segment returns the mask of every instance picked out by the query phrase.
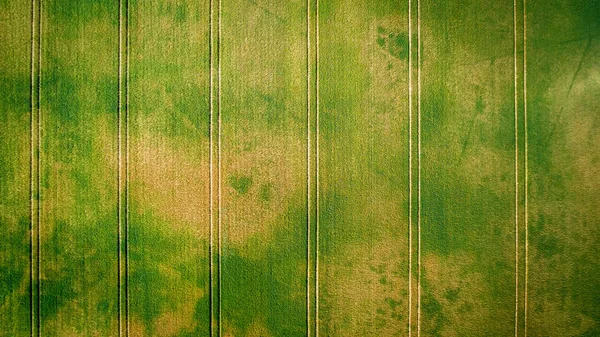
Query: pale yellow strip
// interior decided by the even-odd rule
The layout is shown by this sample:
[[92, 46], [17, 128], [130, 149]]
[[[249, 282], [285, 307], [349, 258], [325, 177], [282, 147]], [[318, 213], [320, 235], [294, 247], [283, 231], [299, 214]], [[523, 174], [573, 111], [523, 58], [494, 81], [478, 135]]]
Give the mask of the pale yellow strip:
[[128, 282], [129, 260], [128, 251], [129, 241], [128, 234], [129, 230], [128, 225], [128, 200], [129, 178], [128, 174], [129, 170], [129, 125], [128, 121], [129, 93], [128, 87], [129, 79], [129, 35], [128, 20], [129, 4], [127, 0], [119, 0], [119, 27], [118, 70], [118, 144], [118, 261], [118, 286], [119, 290], [118, 303], [118, 316], [119, 320], [118, 324], [119, 336], [129, 336], [129, 299]]
[[519, 251], [518, 253], [519, 242], [518, 207], [518, 190], [519, 186], [518, 175], [518, 96], [517, 89], [518, 91], [517, 78], [518, 77], [517, 70], [517, 0], [513, 0], [513, 28], [514, 34], [513, 39], [514, 47], [513, 45], [514, 69], [514, 117], [515, 139], [515, 328], [514, 326], [515, 333], [515, 337], [518, 337], [519, 298], [518, 300], [519, 292]]
[[126, 0], [125, 13], [125, 94], [125, 176], [125, 256], [125, 294], [126, 306], [125, 311], [126, 330], [127, 336], [130, 336], [130, 326], [129, 313], [130, 309], [129, 292], [129, 212], [129, 152], [130, 147], [129, 124], [129, 93], [130, 73], [129, 44], [130, 39], [129, 20], [129, 0]]
[[408, 144], [409, 142], [408, 165], [409, 195], [408, 200], [408, 226], [409, 228], [408, 239], [409, 252], [408, 271], [408, 336], [412, 337], [412, 235], [412, 165], [412, 88], [412, 18], [412, 0], [408, 0], [408, 93], [408, 112], [409, 116], [408, 121]]
[[316, 234], [315, 239], [315, 251], [316, 255], [315, 260], [315, 336], [319, 337], [319, 325], [320, 321], [319, 316], [319, 310], [320, 306], [319, 297], [319, 245], [320, 215], [320, 172], [319, 168], [320, 164], [319, 156], [320, 150], [319, 152], [320, 129], [319, 125], [320, 105], [320, 91], [319, 86], [320, 82], [319, 78], [320, 74], [319, 63], [319, 0], [316, 0], [315, 23], [316, 23], [315, 32], [315, 49], [316, 53], [315, 66], [315, 85], [316, 95], [315, 99], [316, 117], [316, 141], [315, 148], [316, 152], [315, 157], [316, 163], [316, 219], [315, 230]]
[[209, 5], [209, 67], [209, 125], [209, 231], [210, 235], [209, 242], [209, 282], [210, 286], [209, 295], [210, 317], [209, 322], [209, 333], [210, 337], [214, 336], [213, 330], [214, 328], [214, 286], [214, 228], [214, 187], [213, 160], [214, 144], [213, 137], [214, 129], [213, 125], [214, 97], [214, 87], [213, 83], [214, 79], [213, 62], [213, 46], [214, 42], [213, 27], [213, 19], [214, 9], [213, 0], [210, 0]]
[[31, 14], [31, 38], [30, 79], [31, 83], [30, 92], [30, 104], [31, 108], [30, 117], [30, 250], [30, 313], [31, 335], [32, 337], [36, 332], [35, 323], [36, 319], [34, 301], [34, 280], [37, 276], [34, 271], [34, 224], [35, 209], [34, 168], [34, 162], [35, 158], [34, 151], [34, 111], [36, 107], [34, 97], [35, 73], [35, 34], [36, 24], [35, 26], [36, 17], [35, 12], [36, 4], [35, 0], [33, 0], [31, 4], [32, 13]]
[[527, 337], [528, 333], [528, 278], [529, 274], [528, 261], [528, 247], [529, 243], [528, 232], [528, 133], [527, 118], [528, 120], [527, 111], [527, 31], [526, 14], [527, 16], [526, 8], [527, 4], [526, 0], [523, 0], [523, 48], [524, 52], [523, 65], [523, 76], [524, 122], [524, 163], [525, 177], [524, 206], [525, 216], [524, 220], [525, 232], [525, 278], [524, 309], [524, 335]]
[[41, 153], [41, 138], [42, 132], [41, 127], [42, 123], [41, 108], [41, 101], [42, 89], [41, 85], [42, 73], [41, 67], [42, 63], [42, 1], [40, 0], [38, 6], [38, 55], [38, 64], [37, 69], [38, 73], [37, 86], [38, 84], [37, 111], [37, 181], [37, 191], [38, 195], [37, 204], [37, 266], [37, 276], [38, 280], [37, 291], [38, 313], [37, 318], [38, 336], [42, 336], [41, 321], [41, 280], [40, 276], [41, 270], [41, 208], [41, 192], [40, 171], [42, 158]]
[[310, 0], [306, 0], [306, 5], [307, 9], [306, 16], [307, 25], [306, 30], [306, 39], [307, 47], [306, 51], [307, 63], [307, 102], [307, 121], [307, 169], [307, 269], [306, 267], [307, 278], [306, 282], [307, 288], [306, 300], [307, 312], [307, 337], [311, 337], [310, 301], [310, 289], [311, 285], [310, 281], [311, 271], [311, 181], [310, 177], [311, 173], [310, 169], [311, 165], [310, 157], [311, 155], [311, 129], [311, 115], [310, 111], [311, 107], [310, 82], [311, 77], [310, 68]]
[[422, 273], [421, 264], [421, 4], [420, 0], [417, 0], [417, 45], [418, 49], [417, 54], [417, 106], [418, 138], [418, 190], [417, 194], [418, 202], [418, 215], [417, 219], [418, 235], [418, 250], [417, 254], [418, 272], [417, 303], [417, 336], [420, 337], [421, 329], [421, 277]]
[[221, 186], [222, 178], [222, 168], [221, 147], [222, 143], [221, 138], [222, 130], [221, 107], [221, 54], [222, 22], [221, 18], [222, 10], [222, 1], [218, 0], [218, 15], [217, 22], [218, 26], [217, 47], [217, 73], [218, 79], [217, 100], [217, 114], [218, 124], [217, 128], [218, 132], [217, 139], [217, 161], [218, 171], [217, 175], [218, 181], [218, 214], [217, 218], [218, 224], [218, 285], [218, 299], [219, 297], [218, 310], [219, 315], [218, 322], [218, 328], [219, 336], [222, 336], [222, 295], [221, 289], [222, 285], [222, 203], [222, 190]]
[[119, 37], [118, 60], [118, 111], [117, 115], [118, 121], [118, 131], [117, 129], [118, 147], [118, 221], [118, 274], [118, 321], [119, 336], [124, 336], [124, 332], [122, 312], [123, 305], [122, 301], [123, 295], [123, 287], [122, 280], [123, 276], [122, 249], [123, 227], [122, 212], [122, 201], [123, 197], [122, 188], [122, 161], [122, 128], [121, 123], [122, 117], [122, 77], [123, 79], [122, 64], [123, 24], [123, 17], [122, 12], [123, 0], [119, 0]]
[[[33, 0], [31, 8], [31, 56], [30, 60], [31, 74], [30, 103], [31, 107], [30, 118], [30, 228], [30, 312], [31, 336], [40, 335], [40, 328], [41, 324], [40, 315], [40, 267], [39, 249], [40, 245], [40, 234], [39, 230], [40, 226], [40, 177], [39, 173], [40, 169], [39, 161], [40, 145], [40, 99], [41, 55], [41, 32], [40, 28], [41, 20], [40, 3]], [[38, 19], [40, 24], [35, 25]], [[36, 46], [37, 48], [37, 59], [36, 61]], [[37, 76], [37, 88], [36, 85], [36, 74]], [[34, 294], [38, 297], [34, 299]]]

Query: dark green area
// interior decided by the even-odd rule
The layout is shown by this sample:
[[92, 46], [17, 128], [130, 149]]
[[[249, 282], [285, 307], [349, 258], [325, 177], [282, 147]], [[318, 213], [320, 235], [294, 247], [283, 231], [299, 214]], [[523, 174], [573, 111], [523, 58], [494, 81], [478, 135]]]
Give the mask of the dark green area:
[[[208, 314], [208, 277], [207, 273], [208, 257], [202, 248], [206, 243], [193, 236], [172, 232], [167, 229], [168, 223], [161, 221], [150, 212], [130, 214], [131, 218], [129, 237], [129, 252], [128, 259], [131, 267], [129, 274], [130, 312], [134, 319], [141, 318], [147, 334], [156, 334], [157, 320], [162, 314], [169, 313], [177, 314], [177, 310], [183, 305], [189, 301], [189, 296], [201, 296], [195, 305], [194, 315], [195, 321], [193, 325], [179, 330], [180, 334], [191, 333], [205, 333]], [[144, 226], [150, 222], [154, 226]], [[173, 285], [180, 285], [176, 289]]]
[[[275, 230], [266, 248], [263, 259], [244, 258], [236, 249], [228, 249], [223, 252], [222, 261], [223, 274], [222, 287], [222, 295], [223, 317], [242, 335], [246, 335], [250, 326], [255, 322], [265, 320], [266, 327], [273, 336], [306, 336], [306, 290], [305, 286], [306, 242], [297, 238], [306, 237], [306, 228], [298, 226], [306, 221], [306, 208], [302, 205], [293, 205], [276, 221]], [[253, 237], [248, 240], [250, 245], [264, 244], [262, 237]]]
[[547, 323], [533, 325], [529, 330], [538, 335], [559, 336], [567, 333], [576, 336], [593, 336], [599, 334], [600, 318], [600, 266], [592, 256], [598, 256], [599, 238], [597, 212], [599, 206], [597, 197], [600, 185], [594, 170], [600, 160], [597, 149], [598, 109], [600, 105], [597, 77], [597, 35], [600, 28], [599, 3], [583, 1], [559, 1], [552, 4], [532, 3], [528, 6], [529, 18], [532, 23], [527, 37], [531, 48], [528, 52], [530, 161], [531, 189], [530, 208], [531, 212], [530, 229], [530, 283], [531, 321]]
[[30, 178], [29, 174], [30, 160], [30, 75], [30, 57], [28, 47], [31, 24], [30, 20], [31, 4], [26, 2], [0, 1], [0, 336], [28, 336], [32, 333], [30, 319], [31, 290], [30, 273], [31, 246], [30, 219]]
[[248, 176], [232, 176], [229, 180], [229, 184], [240, 194], [247, 194], [252, 185], [252, 178]]

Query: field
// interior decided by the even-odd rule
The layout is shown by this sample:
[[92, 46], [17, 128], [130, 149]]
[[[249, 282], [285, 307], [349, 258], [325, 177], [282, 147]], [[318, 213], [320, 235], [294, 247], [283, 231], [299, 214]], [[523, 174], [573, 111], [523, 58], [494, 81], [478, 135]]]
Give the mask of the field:
[[0, 1], [0, 336], [472, 336], [600, 336], [600, 2], [581, 0], [449, 1], [395, 0], [218, 0], [194, 1], [91, 0]]

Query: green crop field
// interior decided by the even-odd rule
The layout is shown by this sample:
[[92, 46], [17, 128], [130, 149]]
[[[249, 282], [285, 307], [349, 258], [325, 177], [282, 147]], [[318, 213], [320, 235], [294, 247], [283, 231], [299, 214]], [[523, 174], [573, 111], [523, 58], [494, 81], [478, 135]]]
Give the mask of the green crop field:
[[432, 0], [79, 0], [0, 0], [0, 336], [244, 336], [253, 337], [472, 336], [600, 337], [600, 2], [589, 0], [440, 1]]

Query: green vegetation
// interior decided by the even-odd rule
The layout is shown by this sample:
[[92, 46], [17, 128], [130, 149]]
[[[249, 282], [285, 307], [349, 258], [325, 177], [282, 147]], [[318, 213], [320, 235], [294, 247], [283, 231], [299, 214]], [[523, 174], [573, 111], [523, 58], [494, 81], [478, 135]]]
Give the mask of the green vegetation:
[[[599, 4], [585, 0], [527, 1], [525, 30], [523, 1], [511, 2], [473, 0], [449, 2], [431, 1], [402, 1], [330, 0], [316, 2], [261, 0], [207, 2], [130, 0], [121, 22], [118, 0], [44, 0], [40, 18], [34, 11], [42, 39], [32, 41], [32, 5], [26, 2], [0, 0], [0, 336], [116, 336], [126, 322], [131, 336], [281, 336], [313, 336], [316, 328], [322, 336], [406, 336], [420, 328], [421, 336], [504, 336], [527, 331], [530, 336], [596, 336], [600, 334], [599, 134], [600, 81]], [[119, 40], [119, 30], [127, 29], [127, 40]]]

